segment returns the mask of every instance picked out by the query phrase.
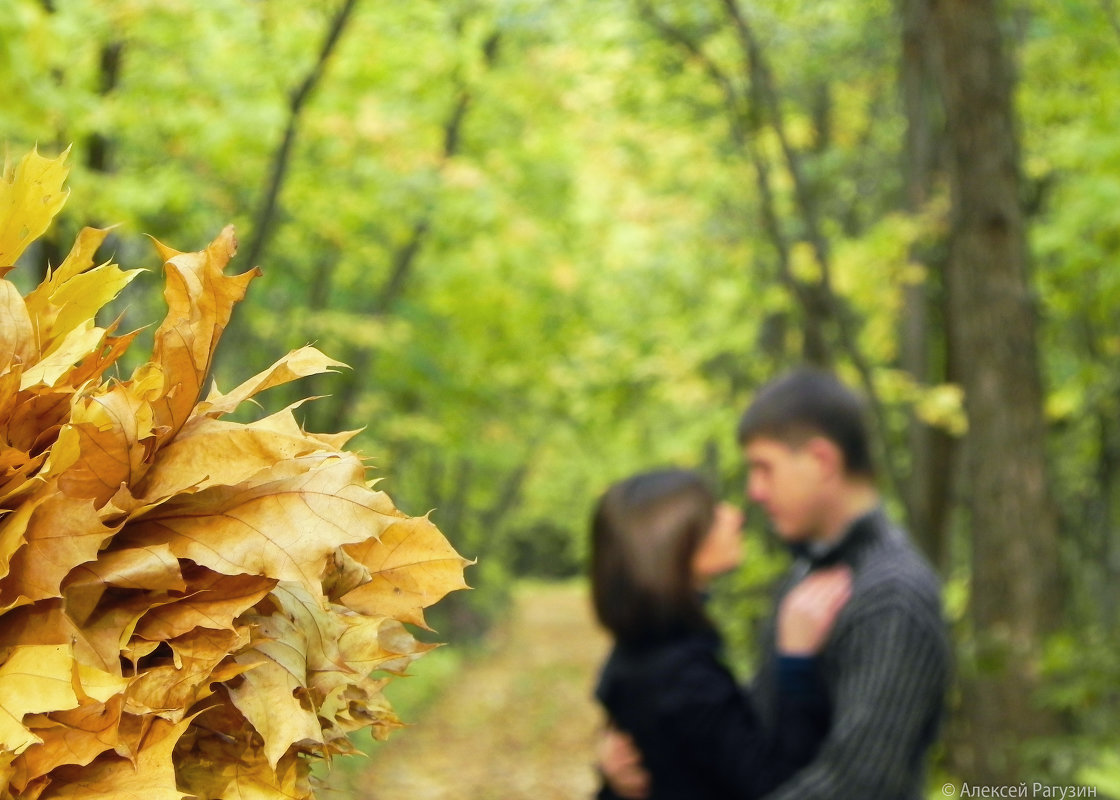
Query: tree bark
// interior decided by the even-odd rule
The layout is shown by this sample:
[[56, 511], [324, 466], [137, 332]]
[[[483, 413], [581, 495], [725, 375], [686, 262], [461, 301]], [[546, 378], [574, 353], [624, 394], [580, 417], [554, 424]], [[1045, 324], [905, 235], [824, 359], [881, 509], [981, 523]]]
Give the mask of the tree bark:
[[931, 0], [933, 26], [939, 50], [937, 61], [951, 150], [952, 232], [946, 277], [951, 315], [951, 344], [959, 355], [969, 426], [964, 470], [970, 489], [969, 513], [972, 532], [972, 587], [969, 612], [976, 638], [976, 678], [968, 688], [965, 708], [973, 742], [970, 781], [1003, 786], [1021, 780], [1018, 742], [1053, 730], [1054, 720], [1034, 707], [1030, 699], [1039, 682], [1038, 663], [1044, 640], [1060, 619], [1064, 598], [1060, 580], [1057, 514], [1051, 498], [1046, 462], [1042, 391], [1034, 311], [1028, 289], [1025, 225], [1021, 208], [1018, 142], [1012, 103], [1013, 82], [1002, 44], [998, 15], [994, 0]]
[[[1096, 457], [1095, 484], [1098, 488], [1078, 509], [1069, 509], [1063, 516], [1063, 522], [1074, 526], [1080, 537], [1079, 551], [1086, 560], [1079, 569], [1081, 595], [1095, 598], [1096, 618], [1107, 632], [1114, 636], [1120, 636], [1120, 598], [1113, 589], [1120, 581], [1120, 421], [1117, 417], [1113, 399], [1120, 394], [1120, 376], [1113, 375], [1091, 403], [1099, 449]], [[1087, 319], [1081, 326], [1085, 353], [1090, 362], [1108, 363], [1109, 357], [1098, 344], [1103, 336]]]
[[[903, 167], [907, 210], [914, 215], [923, 214], [932, 195], [935, 178], [939, 173], [939, 137], [934, 57], [927, 0], [899, 0], [902, 33], [900, 73], [901, 92], [907, 120], [906, 150]], [[948, 522], [950, 515], [955, 442], [945, 431], [930, 426], [911, 411], [908, 421], [908, 437], [911, 468], [902, 488], [909, 529], [930, 560], [944, 572], [948, 566]], [[927, 278], [904, 287], [904, 310], [900, 333], [900, 365], [920, 385], [927, 386], [953, 380], [949, 373], [952, 357], [943, 323], [948, 317], [941, 305], [944, 264], [940, 255], [915, 247], [910, 254], [911, 261], [925, 266]]]

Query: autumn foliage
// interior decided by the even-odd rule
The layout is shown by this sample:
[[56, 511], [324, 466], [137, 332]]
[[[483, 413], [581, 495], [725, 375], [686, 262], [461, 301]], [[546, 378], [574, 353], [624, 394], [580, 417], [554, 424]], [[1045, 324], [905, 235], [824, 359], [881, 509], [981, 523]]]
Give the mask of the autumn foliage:
[[229, 392], [202, 391], [220, 336], [257, 270], [229, 277], [223, 273], [237, 246], [231, 229], [224, 230], [203, 252], [181, 253], [156, 243], [166, 276], [167, 316], [155, 332], [151, 358], [124, 380], [107, 374], [136, 336], [96, 325], [96, 314], [136, 275], [111, 263], [93, 264], [107, 230], [84, 229], [65, 260], [25, 297], [5, 278], [29, 245], [43, 233], [66, 199], [64, 157], [50, 160], [32, 152], [15, 165], [6, 164], [0, 185], [0, 798], [303, 798], [313, 796], [310, 762], [351, 752], [348, 734], [365, 727], [381, 738], [400, 723], [381, 693], [385, 683], [426, 650], [405, 625], [424, 626], [423, 609], [463, 584], [463, 561], [427, 517], [408, 517], [368, 481], [362, 458], [343, 449], [351, 434], [313, 434], [300, 429], [291, 407], [245, 424], [224, 417], [265, 389], [341, 366], [310, 346], [293, 352]]

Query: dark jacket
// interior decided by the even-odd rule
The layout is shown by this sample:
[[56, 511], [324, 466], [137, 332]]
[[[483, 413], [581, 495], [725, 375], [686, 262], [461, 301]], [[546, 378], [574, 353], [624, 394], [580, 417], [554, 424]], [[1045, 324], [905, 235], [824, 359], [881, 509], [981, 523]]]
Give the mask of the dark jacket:
[[[835, 545], [821, 549], [804, 548], [777, 600], [811, 570], [843, 562], [853, 570], [852, 597], [838, 617], [830, 639], [819, 655], [820, 670], [831, 700], [831, 730], [813, 762], [766, 800], [919, 800], [923, 795], [925, 758], [938, 733], [951, 667], [950, 646], [941, 608], [939, 578], [900, 529], [891, 524], [880, 508], [854, 521], [844, 536]], [[774, 662], [764, 657], [753, 694], [763, 720], [774, 720], [781, 702], [781, 678], [766, 666]], [[764, 654], [774, 654], [774, 625], [772, 620], [764, 644]]]
[[[713, 632], [693, 632], [640, 644], [616, 645], [602, 670], [596, 694], [614, 724], [634, 738], [651, 777], [652, 791], [649, 800], [698, 800], [760, 797], [809, 761], [828, 728], [828, 703], [823, 684], [817, 677], [815, 659], [779, 658], [776, 665], [781, 707], [773, 738], [765, 734], [751, 701], [719, 658], [720, 641]], [[600, 800], [613, 800], [617, 796], [606, 786], [599, 793]]]

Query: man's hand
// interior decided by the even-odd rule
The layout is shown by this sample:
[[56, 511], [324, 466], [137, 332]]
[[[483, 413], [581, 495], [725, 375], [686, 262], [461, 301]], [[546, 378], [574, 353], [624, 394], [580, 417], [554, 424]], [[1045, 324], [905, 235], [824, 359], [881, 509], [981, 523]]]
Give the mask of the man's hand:
[[597, 749], [598, 765], [607, 783], [615, 794], [628, 800], [643, 800], [649, 795], [650, 785], [650, 778], [642, 763], [641, 755], [632, 738], [616, 728], [608, 726], [601, 735]]

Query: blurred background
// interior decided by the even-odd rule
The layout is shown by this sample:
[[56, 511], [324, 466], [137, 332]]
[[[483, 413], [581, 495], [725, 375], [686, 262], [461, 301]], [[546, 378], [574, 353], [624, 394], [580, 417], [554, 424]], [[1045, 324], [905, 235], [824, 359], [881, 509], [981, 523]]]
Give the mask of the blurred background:
[[[239, 233], [238, 271], [262, 267], [222, 343], [214, 379], [226, 389], [308, 342], [351, 367], [265, 398], [279, 408], [310, 392], [322, 397], [298, 410], [309, 431], [363, 430], [354, 442], [401, 508], [431, 516], [467, 558], [473, 590], [448, 597], [431, 616], [436, 638], [454, 644], [409, 691], [431, 699], [454, 689], [471, 661], [524, 652], [508, 638], [538, 608], [586, 616], [582, 585], [589, 506], [608, 482], [636, 470], [669, 463], [702, 468], [727, 499], [740, 499], [743, 474], [733, 428], [753, 389], [786, 367], [807, 361], [832, 366], [869, 398], [888, 503], [943, 575], [958, 660], [957, 684], [931, 784], [937, 797], [946, 779], [994, 786], [1036, 780], [1120, 794], [1120, 268], [1120, 12], [1115, 1], [737, 0], [0, 0], [0, 141], [13, 160], [35, 145], [47, 156], [69, 149], [71, 201], [14, 281], [34, 286], [39, 264], [59, 264], [82, 225], [117, 226], [100, 258], [154, 271], [131, 285], [114, 306], [125, 330], [155, 324], [163, 316], [158, 258], [148, 236], [182, 251], [202, 249], [229, 222]], [[738, 669], [750, 674], [752, 634], [786, 558], [752, 514], [750, 558], [716, 597]], [[580, 633], [552, 633], [592, 649], [565, 673], [586, 700], [603, 643], [588, 619]], [[517, 703], [531, 719], [535, 690]], [[495, 789], [493, 797], [545, 796]]]

